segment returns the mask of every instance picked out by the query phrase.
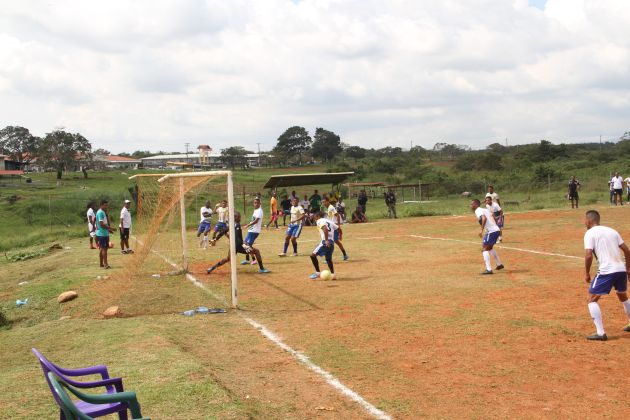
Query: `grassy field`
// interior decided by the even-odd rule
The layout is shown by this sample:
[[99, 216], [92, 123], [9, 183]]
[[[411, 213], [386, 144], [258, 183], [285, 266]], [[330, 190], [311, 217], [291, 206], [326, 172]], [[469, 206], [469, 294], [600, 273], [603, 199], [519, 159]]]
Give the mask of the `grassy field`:
[[[145, 415], [159, 418], [368, 418], [367, 412], [329, 386], [326, 381], [266, 339], [245, 320], [252, 319], [274, 332], [281, 341], [301, 352], [381, 410], [396, 418], [492, 418], [625, 417], [624, 393], [630, 383], [620, 372], [630, 351], [626, 345], [630, 335], [620, 330], [627, 323], [620, 305], [613, 296], [601, 300], [609, 341], [604, 344], [584, 340], [594, 329], [585, 304], [586, 287], [582, 279], [582, 211], [563, 210], [516, 213], [508, 216], [504, 243], [497, 248], [507, 268], [488, 278], [477, 275], [483, 268], [474, 218], [468, 215], [414, 218], [345, 227], [345, 243], [352, 260], [336, 264], [337, 282], [310, 281], [311, 266], [307, 254], [317, 241], [317, 232], [306, 227], [301, 238], [300, 258], [278, 258], [283, 230], [264, 230], [257, 243], [272, 274], [259, 276], [251, 266], [239, 267], [240, 310], [225, 314], [185, 317], [178, 313], [199, 305], [224, 308], [230, 292], [227, 266], [208, 276], [204, 268], [225, 254], [225, 242], [207, 250], [196, 249], [193, 231], [189, 231], [193, 274], [206, 288], [195, 287], [181, 275], [153, 279], [149, 274], [172, 270], [155, 255], [147, 261], [139, 278], [127, 279], [120, 276], [131, 257], [113, 253], [111, 273], [98, 268], [95, 252], [88, 250], [86, 240], [72, 239], [63, 242], [64, 248], [25, 262], [0, 261], [0, 305], [10, 323], [0, 329], [1, 379], [0, 418], [51, 418], [55, 408], [30, 348], [36, 347], [53, 360], [70, 367], [106, 362], [115, 376], [124, 376], [126, 388], [137, 391]], [[630, 227], [627, 208], [600, 207], [604, 222], [626, 235]], [[101, 320], [101, 309], [113, 303], [120, 305], [125, 318]], [[53, 298], [67, 288], [79, 291], [80, 298], [62, 306]], [[16, 309], [15, 300], [29, 297], [28, 305]], [[163, 243], [163, 251], [177, 252]], [[466, 213], [463, 203], [456, 213]], [[96, 279], [107, 273], [112, 279]]]
[[[86, 180], [79, 174], [68, 174], [58, 183], [54, 173], [30, 174], [34, 183], [3, 181], [0, 185], [0, 219], [4, 221], [0, 226], [0, 253], [20, 248], [83, 236], [86, 230], [85, 211], [87, 203], [91, 201], [98, 202], [102, 198], [108, 198], [111, 203], [111, 216], [115, 221], [123, 201], [131, 198], [128, 189], [134, 186], [134, 182], [128, 180], [128, 176], [137, 172], [108, 171], [93, 173]], [[324, 167], [309, 166], [300, 168], [262, 169], [235, 172], [235, 189], [237, 208], [246, 214], [251, 211], [251, 197], [256, 192], [265, 192], [262, 187], [270, 176], [285, 173], [326, 171]], [[536, 209], [567, 207], [564, 185], [556, 185], [550, 190], [537, 188], [508, 192], [498, 191], [506, 201], [506, 211], [522, 211]], [[429, 203], [403, 203], [403, 196], [399, 194], [398, 215], [404, 217], [461, 214], [466, 211], [466, 199], [456, 195], [449, 196], [433, 194]], [[606, 183], [595, 177], [591, 180], [583, 181], [582, 196], [583, 205], [607, 203], [607, 190], [600, 187]], [[206, 196], [200, 195], [189, 198], [187, 210], [191, 229], [194, 224], [198, 210], [206, 198], [210, 198], [213, 202], [225, 196], [223, 192], [210, 190]], [[375, 197], [368, 202], [368, 217], [372, 220], [387, 218], [387, 209], [381, 197]], [[324, 191], [326, 186], [307, 186], [295, 188], [299, 195], [311, 194], [314, 188]], [[356, 199], [346, 199], [347, 208], [351, 211], [356, 207]], [[407, 190], [405, 200], [412, 199], [411, 190]], [[265, 201], [264, 208], [269, 207]]]

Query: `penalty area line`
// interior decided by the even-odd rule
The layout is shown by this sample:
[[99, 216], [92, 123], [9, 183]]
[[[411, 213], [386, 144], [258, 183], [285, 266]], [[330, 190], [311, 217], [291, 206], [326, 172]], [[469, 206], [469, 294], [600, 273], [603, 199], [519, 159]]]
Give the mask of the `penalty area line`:
[[[569, 255], [539, 251], [528, 249], [513, 247], [502, 245], [495, 245], [496, 248], [503, 249], [512, 250], [542, 255], [559, 257], [573, 259], [581, 260], [582, 258], [580, 257]], [[443, 238], [426, 236], [420, 235], [408, 235], [411, 237], [415, 238], [433, 240], [448, 241], [475, 244], [479, 244], [473, 241], [456, 239], [448, 238]]]
[[[317, 374], [324, 379], [326, 383], [335, 389], [341, 394], [355, 402], [359, 405], [373, 417], [380, 420], [391, 420], [391, 416], [379, 409], [343, 383], [329, 372], [312, 362], [308, 356], [294, 349], [282, 341], [277, 335], [262, 324], [244, 315], [237, 310], [238, 316], [259, 332], [264, 337], [289, 354], [310, 370]], [[193, 274], [187, 273], [186, 278], [194, 285], [202, 289], [215, 299], [222, 302], [227, 306], [228, 302], [225, 298], [214, 293], [192, 275]], [[165, 256], [156, 251], [151, 251], [157, 255], [170, 265], [176, 268], [179, 266]]]

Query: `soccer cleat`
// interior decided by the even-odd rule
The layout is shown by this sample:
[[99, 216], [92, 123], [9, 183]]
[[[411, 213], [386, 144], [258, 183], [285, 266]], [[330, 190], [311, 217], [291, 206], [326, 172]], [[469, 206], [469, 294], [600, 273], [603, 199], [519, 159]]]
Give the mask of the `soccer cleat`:
[[495, 267], [496, 270], [500, 270], [504, 269], [504, 265], [502, 264]]
[[624, 326], [623, 331], [628, 332], [630, 332], [630, 323], [625, 327]]
[[215, 246], [216, 244], [216, 239], [212, 239], [210, 242], [211, 247], [212, 246]]
[[319, 278], [320, 275], [321, 274], [316, 272], [316, 273], [311, 274], [309, 277], [309, 279], [313, 279], [314, 280], [318, 278]]
[[282, 252], [283, 253], [279, 253], [278, 256], [281, 257], [286, 257], [287, 255], [286, 253]]
[[134, 254], [134, 251], [131, 249], [127, 249], [127, 253], [132, 254]]
[[333, 273], [331, 277], [331, 280], [336, 280], [336, 278], [337, 278], [335, 273]]
[[207, 274], [210, 274], [217, 268], [213, 266], [213, 267], [208, 268], [207, 270]]
[[482, 275], [492, 275], [493, 273], [493, 271], [491, 270], [486, 270], [480, 273]]
[[607, 341], [607, 336], [605, 333], [602, 335], [594, 334], [586, 337], [587, 340], [596, 341]]
[[248, 260], [244, 260], [239, 264], [244, 265], [250, 264], [249, 263], [249, 261]]
[[297, 257], [298, 255], [298, 253], [294, 253], [289, 256], [291, 257]]
[[250, 265], [256, 265], [257, 263], [257, 261], [256, 260], [252, 260], [250, 263]]
[[259, 269], [258, 272], [260, 274], [264, 274], [271, 273], [271, 271], [267, 269]]
[[121, 250], [121, 254], [126, 254], [129, 253], [125, 250]]
[[349, 260], [349, 256], [348, 255], [344, 255], [343, 258], [344, 262], [345, 261]]

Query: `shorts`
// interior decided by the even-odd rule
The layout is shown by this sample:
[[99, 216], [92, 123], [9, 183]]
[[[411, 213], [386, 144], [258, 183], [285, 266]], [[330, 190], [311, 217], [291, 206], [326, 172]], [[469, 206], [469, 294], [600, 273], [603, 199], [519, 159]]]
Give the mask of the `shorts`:
[[237, 244], [236, 249], [236, 253], [245, 254], [249, 254], [253, 251], [252, 247], [246, 244], [243, 244], [239, 246]]
[[98, 245], [101, 249], [108, 249], [109, 247], [109, 236], [96, 236], [96, 240]]
[[302, 224], [289, 224], [288, 229], [287, 227], [286, 235], [289, 236], [296, 238], [299, 238], [300, 235], [302, 230]]
[[497, 232], [490, 232], [483, 236], [483, 245], [495, 245], [499, 237], [500, 231], [495, 231]]
[[623, 189], [614, 189], [614, 193], [619, 196], [622, 196], [623, 192]]
[[282, 215], [290, 215], [291, 213], [290, 209], [284, 209], [282, 213], [284, 214]]
[[208, 222], [204, 221], [200, 223], [198, 229], [198, 234], [204, 233], [204, 234], [210, 231], [211, 229], [211, 222]]
[[215, 225], [215, 232], [225, 231], [229, 230], [228, 229], [227, 223], [223, 222], [217, 222]]
[[331, 241], [331, 246], [329, 247], [326, 246], [326, 242], [322, 241], [313, 251], [312, 253], [318, 256], [323, 256], [328, 258], [332, 257], [332, 256], [334, 249], [334, 242]]
[[123, 240], [127, 240], [129, 239], [130, 229], [131, 228], [120, 228], [120, 239]]
[[94, 229], [94, 225], [90, 223], [88, 223], [88, 232], [90, 237], [94, 238], [96, 235], [96, 233]]
[[255, 232], [248, 232], [245, 239], [244, 243], [250, 246], [252, 246], [259, 235], [259, 233]]
[[597, 274], [591, 283], [589, 289], [589, 293], [595, 295], [602, 295], [609, 294], [613, 286], [617, 293], [625, 293], [627, 290], [627, 272], [613, 272], [615, 273], [603, 274]]
[[499, 228], [503, 228], [504, 226], [504, 216], [499, 213], [501, 212], [495, 212], [494, 214], [494, 218], [496, 223]]
[[333, 238], [335, 242], [343, 239], [343, 234], [341, 228], [338, 228], [338, 229], [334, 231]]
[[577, 200], [579, 199], [579, 195], [576, 191], [575, 193], [570, 193], [569, 195], [569, 199], [572, 200]]

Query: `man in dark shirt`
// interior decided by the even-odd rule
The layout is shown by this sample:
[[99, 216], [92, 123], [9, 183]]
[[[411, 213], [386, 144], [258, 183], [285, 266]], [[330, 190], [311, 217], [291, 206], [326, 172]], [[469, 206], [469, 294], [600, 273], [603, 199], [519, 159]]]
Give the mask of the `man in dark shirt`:
[[580, 185], [579, 181], [578, 181], [575, 176], [576, 175], [572, 176], [568, 184], [568, 197], [571, 202], [572, 209], [573, 208], [578, 208], [579, 196], [578, 192]]
[[286, 220], [287, 216], [290, 216], [290, 213], [292, 204], [292, 200], [287, 197], [288, 196], [284, 194], [283, 199], [280, 203], [283, 214], [283, 225], [286, 226]]
[[352, 223], [366, 223], [367, 219], [360, 206], [357, 206], [356, 210], [352, 214]]
[[320, 211], [322, 197], [318, 194], [318, 190], [315, 190], [313, 195], [309, 198], [310, 204], [310, 210], [312, 213], [316, 213]]
[[[254, 256], [259, 266], [259, 270], [258, 273], [265, 274], [272, 272], [264, 268], [260, 252], [257, 248], [252, 247], [244, 243], [242, 235], [242, 231], [240, 223], [241, 217], [240, 213], [235, 211], [234, 216], [235, 241], [236, 253], [250, 255]], [[217, 268], [229, 262], [230, 260], [230, 252], [228, 251], [228, 256], [207, 269], [208, 274], [212, 273]]]
[[361, 190], [358, 196], [357, 200], [358, 204], [361, 208], [363, 213], [366, 214], [366, 207], [368, 199], [367, 195], [365, 191], [366, 190]]
[[384, 193], [384, 196], [385, 202], [388, 208], [388, 217], [391, 218], [392, 216], [397, 219], [396, 210], [396, 197], [394, 192], [391, 189]]

